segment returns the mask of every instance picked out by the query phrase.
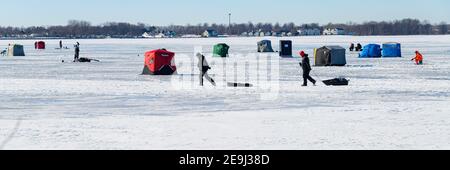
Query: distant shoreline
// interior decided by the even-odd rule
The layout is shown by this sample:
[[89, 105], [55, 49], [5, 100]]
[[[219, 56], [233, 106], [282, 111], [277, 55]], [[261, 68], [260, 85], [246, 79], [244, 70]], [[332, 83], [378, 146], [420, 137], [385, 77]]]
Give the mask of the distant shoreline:
[[395, 37], [416, 36], [445, 36], [449, 34], [443, 34], [441, 35], [329, 35], [307, 36], [240, 36], [218, 37], [182, 37], [160, 38], [141, 38], [143, 37], [137, 38], [77, 38], [55, 37], [47, 37], [25, 38], [3, 38], [5, 37], [0, 38], [0, 41], [9, 40], [95, 40], [114, 39], [120, 39], [127, 40], [125, 39], [146, 40], [151, 40], [172, 39], [217, 39], [238, 38], [262, 38], [260, 39], [269, 38], [284, 38], [289, 39], [289, 38], [310, 37]]

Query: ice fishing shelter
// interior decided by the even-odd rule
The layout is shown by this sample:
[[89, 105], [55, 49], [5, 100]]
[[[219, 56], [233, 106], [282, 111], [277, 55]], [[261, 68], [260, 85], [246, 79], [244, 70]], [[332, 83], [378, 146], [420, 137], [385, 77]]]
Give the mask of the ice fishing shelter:
[[346, 59], [346, 49], [342, 47], [338, 46], [323, 46], [325, 47], [318, 48], [314, 50], [315, 61], [315, 65], [318, 66], [344, 66], [347, 64]]
[[175, 63], [175, 53], [168, 51], [164, 49], [158, 49], [160, 50], [156, 50], [150, 51], [145, 53], [145, 65], [142, 74], [147, 75], [171, 75], [175, 73], [177, 69]]
[[216, 44], [213, 48], [213, 56], [216, 57], [228, 57], [229, 48], [230, 48], [227, 44], [223, 43], [219, 43], [221, 44]]
[[46, 47], [46, 45], [44, 41], [38, 41], [36, 42], [35, 43], [35, 49], [45, 49]]
[[382, 46], [382, 56], [385, 57], [402, 57], [401, 50], [401, 44], [399, 43], [384, 43]]
[[364, 46], [363, 50], [359, 55], [360, 58], [378, 58], [382, 56], [381, 51], [381, 46], [377, 44], [369, 44], [365, 46]]
[[10, 44], [8, 47], [8, 56], [25, 56], [24, 48], [23, 45], [15, 44]]
[[280, 40], [280, 50], [279, 55], [282, 57], [292, 57], [292, 41], [288, 40]]
[[261, 40], [263, 41], [259, 41], [257, 44], [258, 49], [257, 49], [258, 51], [256, 52], [274, 52], [273, 47], [272, 49], [272, 44], [270, 40]]

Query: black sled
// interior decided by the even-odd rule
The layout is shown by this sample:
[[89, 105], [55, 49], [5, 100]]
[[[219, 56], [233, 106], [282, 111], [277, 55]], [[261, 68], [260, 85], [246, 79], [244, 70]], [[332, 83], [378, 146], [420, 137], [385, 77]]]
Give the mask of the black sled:
[[328, 86], [348, 86], [349, 84], [349, 80], [348, 80], [344, 78], [334, 78], [336, 79], [332, 79], [323, 81], [324, 84]]
[[249, 83], [232, 83], [231, 82], [227, 83], [227, 86], [230, 87], [253, 87], [253, 85]]

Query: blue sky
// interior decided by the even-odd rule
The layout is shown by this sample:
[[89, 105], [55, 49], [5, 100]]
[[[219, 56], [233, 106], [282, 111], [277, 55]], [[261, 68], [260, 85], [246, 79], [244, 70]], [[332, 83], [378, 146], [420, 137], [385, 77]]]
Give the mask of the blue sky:
[[315, 22], [323, 24], [330, 22], [339, 23], [373, 21], [389, 20], [408, 18], [416, 18], [434, 23], [445, 22], [450, 23], [450, 1], [446, 0], [377, 0], [373, 1], [361, 0], [228, 0], [224, 1], [210, 0], [70, 0], [31, 0], [17, 1], [5, 1], [1, 2], [2, 9], [0, 13], [3, 18], [0, 23], [1, 26], [24, 26], [37, 25], [41, 26], [52, 25], [65, 25], [69, 19], [85, 20], [95, 24], [100, 24], [107, 21], [128, 22], [135, 23], [140, 22], [153, 25], [165, 25], [176, 24], [180, 25], [204, 23], [228, 23], [228, 12], [233, 13], [232, 22], [239, 23], [250, 22], [276, 22], [283, 23], [292, 21], [298, 24]]

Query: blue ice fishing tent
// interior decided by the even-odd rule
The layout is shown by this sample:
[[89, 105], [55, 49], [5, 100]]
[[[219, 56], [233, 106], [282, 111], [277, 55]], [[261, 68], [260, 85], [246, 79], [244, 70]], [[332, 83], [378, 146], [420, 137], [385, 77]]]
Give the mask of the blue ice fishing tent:
[[401, 50], [401, 44], [399, 43], [384, 43], [382, 49], [382, 56], [385, 57], [402, 57]]
[[377, 44], [369, 44], [365, 46], [364, 46], [363, 50], [359, 55], [360, 58], [380, 58], [382, 56], [381, 51], [381, 46]]

